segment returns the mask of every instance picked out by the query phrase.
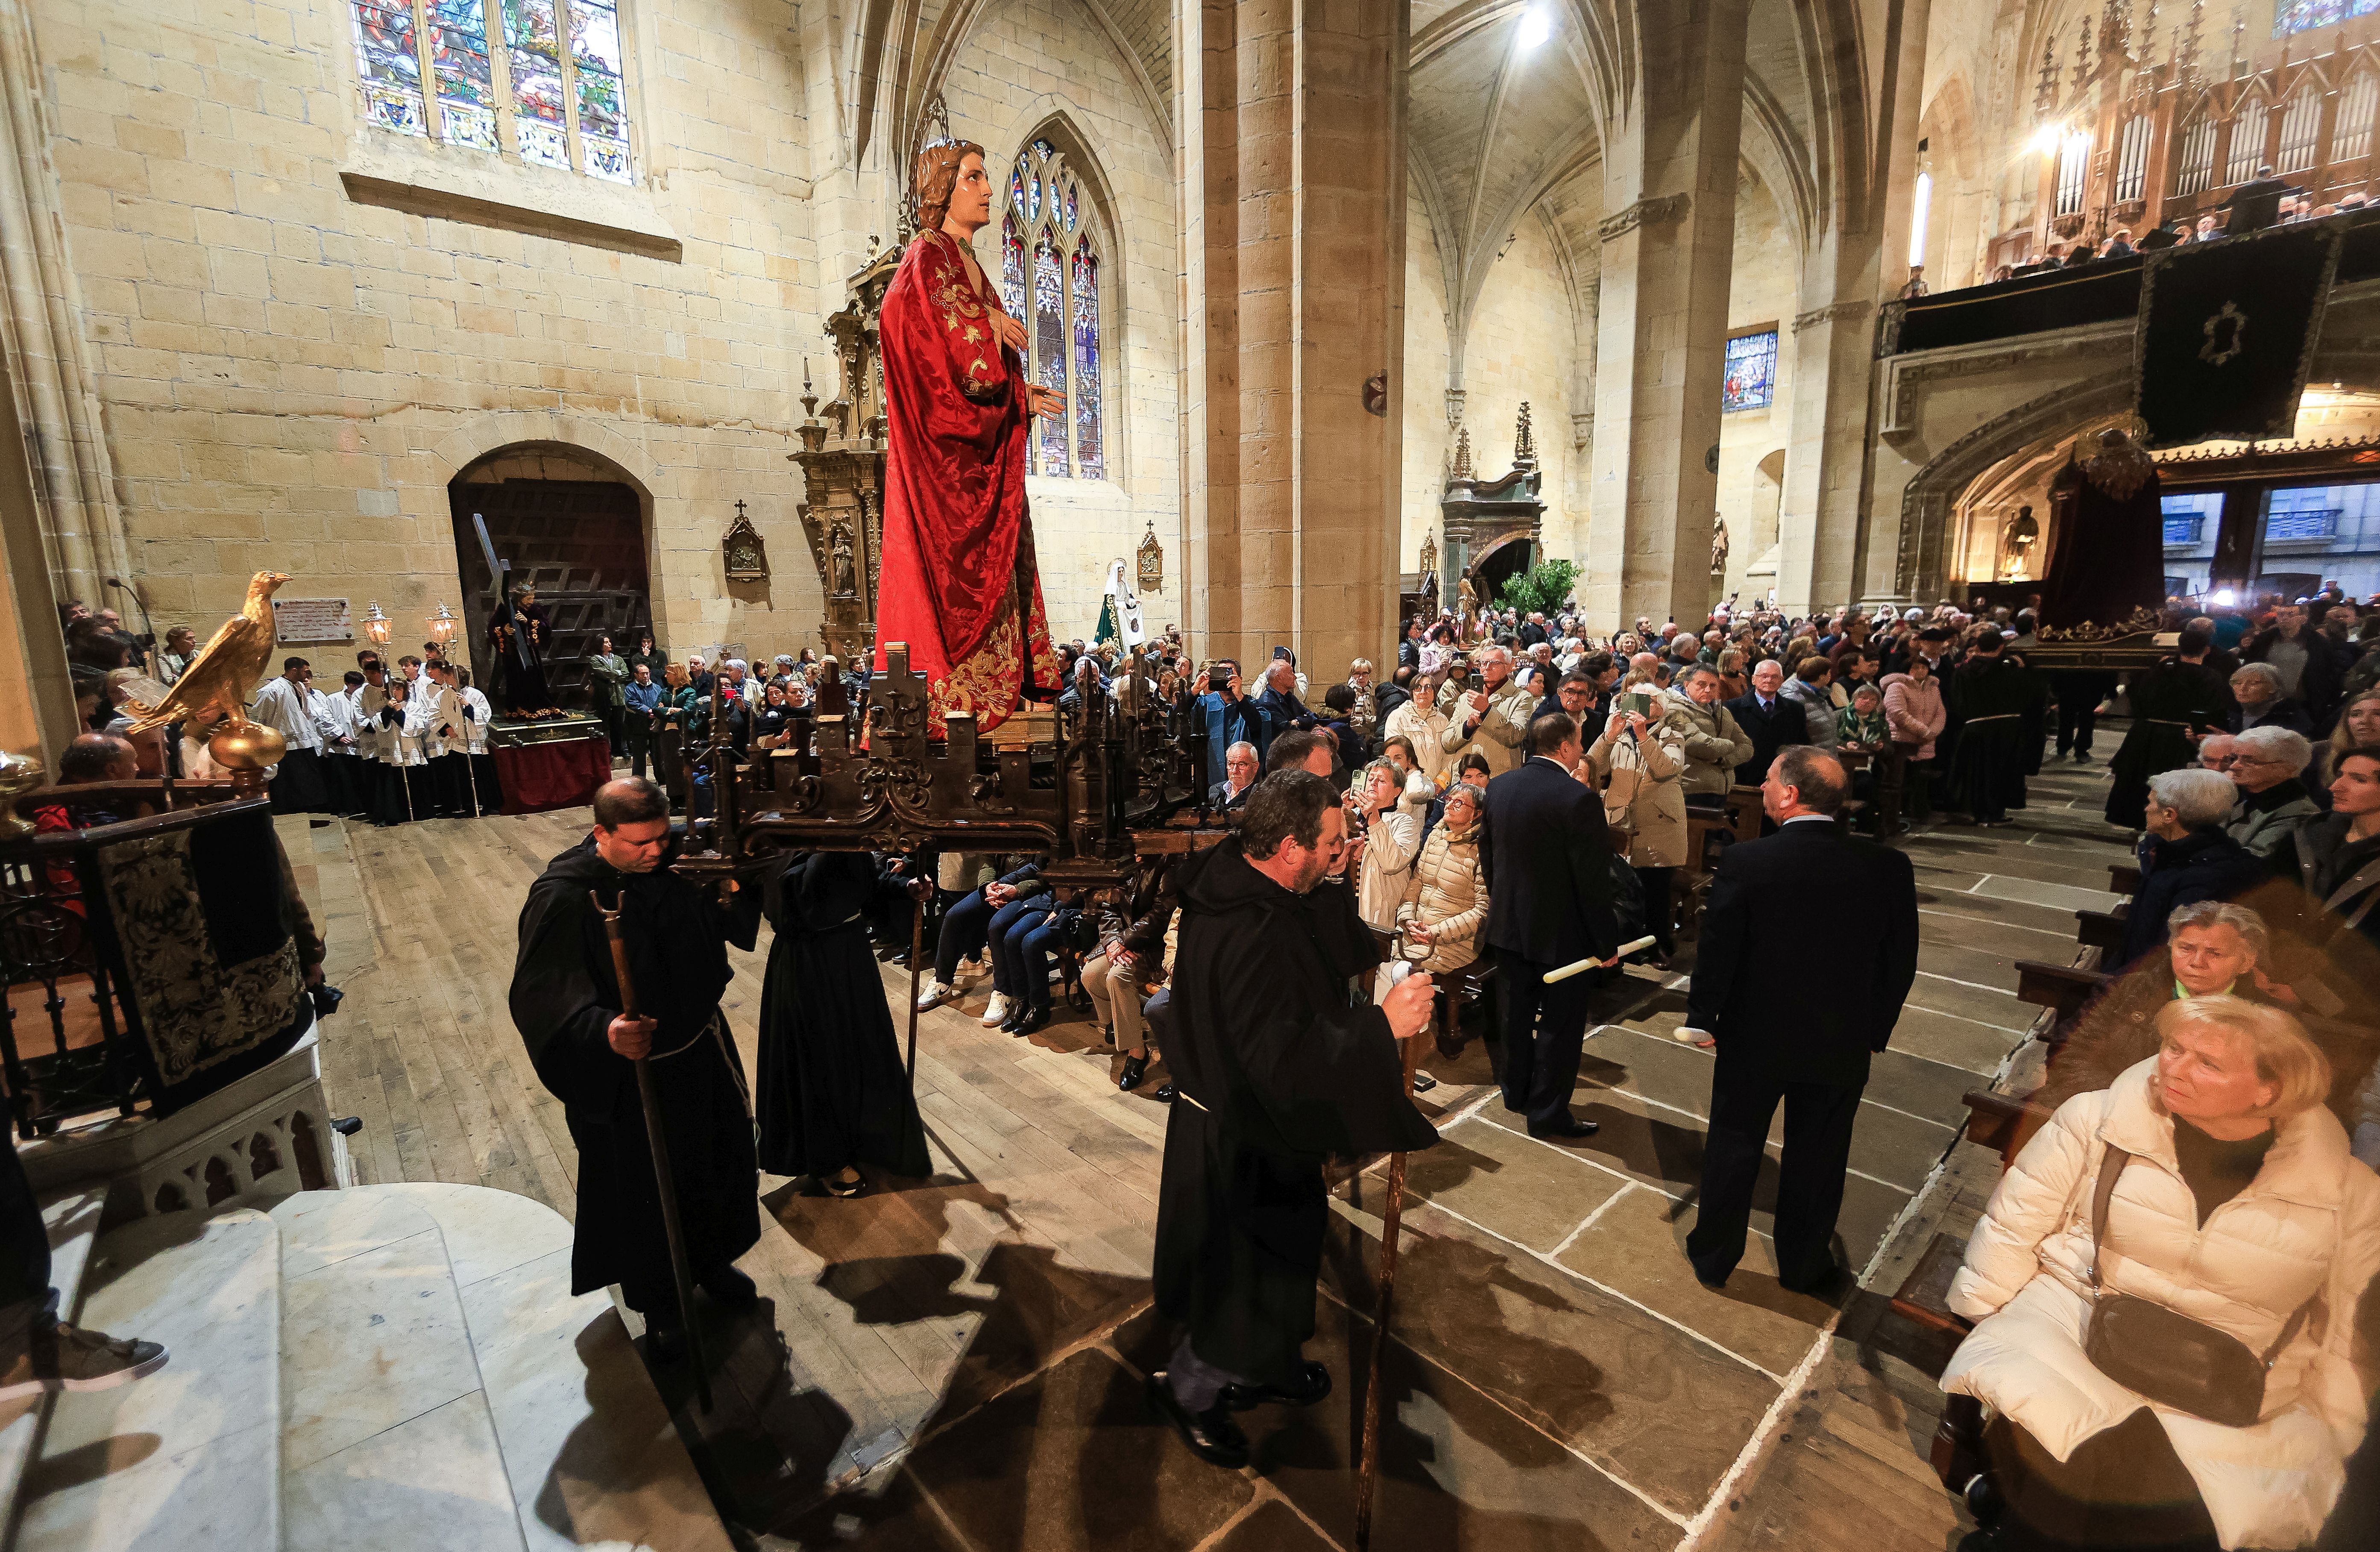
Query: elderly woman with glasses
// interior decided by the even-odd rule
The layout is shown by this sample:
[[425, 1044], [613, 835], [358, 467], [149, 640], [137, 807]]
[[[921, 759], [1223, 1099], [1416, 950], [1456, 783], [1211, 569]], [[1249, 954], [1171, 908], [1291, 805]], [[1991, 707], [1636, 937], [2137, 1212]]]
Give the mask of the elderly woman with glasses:
[[2267, 723], [2235, 735], [2228, 775], [2238, 789], [2237, 802], [2226, 833], [2260, 857], [2270, 859], [2287, 846], [2296, 824], [2321, 812], [2301, 778], [2312, 759], [2312, 746], [2306, 737], [2289, 729]]

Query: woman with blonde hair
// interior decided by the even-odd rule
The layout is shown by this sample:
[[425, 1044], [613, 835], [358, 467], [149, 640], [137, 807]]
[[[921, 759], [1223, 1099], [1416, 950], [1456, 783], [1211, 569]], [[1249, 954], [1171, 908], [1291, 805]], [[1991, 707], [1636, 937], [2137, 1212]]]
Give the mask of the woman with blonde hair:
[[2160, 1049], [2107, 1087], [2067, 1099], [2001, 1178], [1949, 1289], [1949, 1307], [1976, 1323], [1942, 1376], [1944, 1390], [1977, 1399], [1994, 1414], [1982, 1437], [1987, 1469], [1966, 1489], [1996, 1547], [2291, 1547], [2314, 1540], [2342, 1490], [2344, 1461], [2366, 1428], [2366, 1389], [2350, 1361], [2358, 1304], [2380, 1266], [2380, 1180], [2350, 1156], [2346, 1133], [2326, 1107], [2330, 1066], [2288, 1012], [2216, 994], [2171, 1000], [2155, 1015]]

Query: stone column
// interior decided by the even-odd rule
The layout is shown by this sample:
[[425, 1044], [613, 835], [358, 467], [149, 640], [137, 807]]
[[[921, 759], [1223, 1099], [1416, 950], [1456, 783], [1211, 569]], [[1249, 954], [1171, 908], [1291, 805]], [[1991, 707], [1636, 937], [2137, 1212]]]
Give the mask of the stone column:
[[65, 250], [64, 229], [30, 17], [24, 4], [0, 6], [0, 332], [5, 332], [9, 382], [30, 458], [28, 465], [52, 587], [61, 597], [79, 597], [96, 610], [114, 601], [103, 595], [102, 577], [127, 574], [128, 550], [121, 515], [112, 498], [113, 474], [84, 336], [80, 290]]
[[[1318, 0], [1177, 0], [1186, 308], [1184, 409], [1189, 628], [1196, 653], [1239, 657], [1251, 682], [1274, 645], [1292, 645], [1317, 686], [1342, 677], [1350, 658], [1392, 659], [1400, 510], [1402, 298], [1406, 194], [1404, 110], [1409, 39], [1405, 4], [1347, 5]], [[1366, 384], [1378, 374], [1385, 389], [1368, 402]]]
[[0, 385], [0, 654], [11, 649], [22, 672], [0, 673], [0, 751], [41, 756], [53, 778], [57, 756], [77, 733], [73, 695], [33, 482], [26, 455], [27, 442], [13, 383]]
[[1744, 78], [1747, 0], [1681, 0], [1640, 12], [1642, 72], [1634, 100], [1607, 137], [1594, 450], [1585, 579], [1578, 594], [1598, 630], [1636, 618], [1698, 620], [1710, 602], [1709, 540], [1716, 509], [1715, 448], [1718, 441]]
[[1875, 374], [1874, 344], [1877, 306], [1895, 297], [1907, 278], [1928, 0], [1901, 0], [1890, 65], [1876, 88], [1872, 144], [1883, 165], [1874, 184], [1840, 177], [1828, 227], [1811, 243], [1804, 261], [1801, 311], [1781, 346], [1793, 352], [1791, 427], [1780, 509], [1779, 603], [1789, 614], [1887, 599], [1893, 587], [1891, 544], [1882, 545], [1881, 572], [1871, 572], [1866, 556], [1869, 409]]

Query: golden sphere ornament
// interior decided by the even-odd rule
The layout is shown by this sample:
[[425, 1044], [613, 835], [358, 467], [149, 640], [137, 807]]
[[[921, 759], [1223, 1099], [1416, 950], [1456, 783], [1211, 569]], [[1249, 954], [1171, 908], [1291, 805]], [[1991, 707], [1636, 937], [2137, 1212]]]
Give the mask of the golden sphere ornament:
[[209, 755], [218, 764], [234, 770], [261, 770], [280, 761], [287, 749], [285, 738], [273, 728], [251, 721], [225, 726], [211, 736], [207, 744]]

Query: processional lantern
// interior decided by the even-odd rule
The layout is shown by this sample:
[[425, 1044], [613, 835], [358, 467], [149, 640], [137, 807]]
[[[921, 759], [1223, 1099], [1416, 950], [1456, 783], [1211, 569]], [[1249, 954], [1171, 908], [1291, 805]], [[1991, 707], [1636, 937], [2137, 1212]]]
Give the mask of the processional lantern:
[[391, 638], [392, 623], [375, 600], [368, 602], [368, 611], [364, 624], [367, 636], [377, 646], [387, 646]]
[[427, 617], [426, 623], [430, 637], [438, 644], [442, 650], [453, 641], [457, 623], [450, 610], [440, 601], [434, 613]]

